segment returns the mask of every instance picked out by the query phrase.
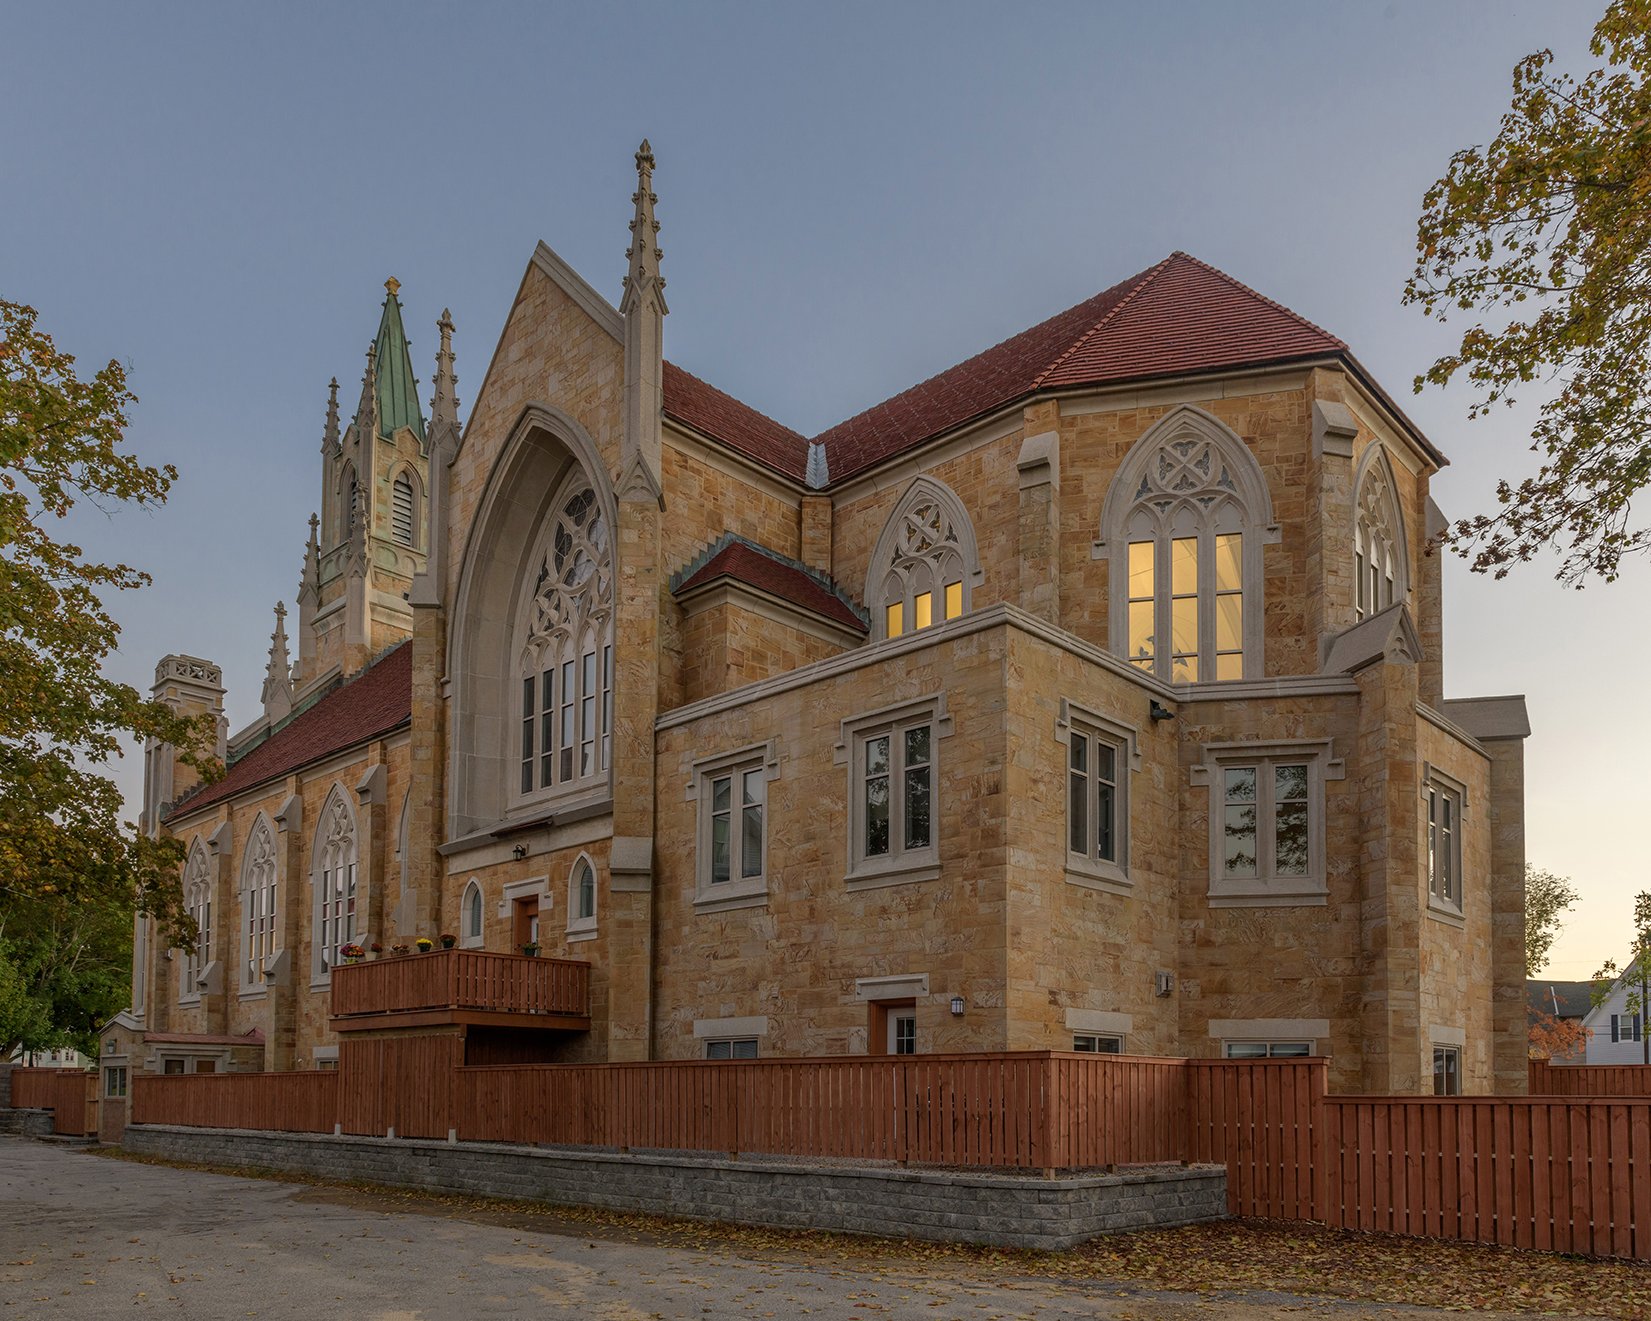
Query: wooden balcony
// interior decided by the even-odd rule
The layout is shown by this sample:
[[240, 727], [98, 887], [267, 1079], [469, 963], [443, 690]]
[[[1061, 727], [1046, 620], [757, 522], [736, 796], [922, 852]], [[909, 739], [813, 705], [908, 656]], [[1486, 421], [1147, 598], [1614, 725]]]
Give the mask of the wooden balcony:
[[581, 961], [454, 949], [380, 959], [334, 968], [331, 989], [334, 1031], [377, 1030], [445, 1024], [494, 1027], [589, 1030], [589, 965]]

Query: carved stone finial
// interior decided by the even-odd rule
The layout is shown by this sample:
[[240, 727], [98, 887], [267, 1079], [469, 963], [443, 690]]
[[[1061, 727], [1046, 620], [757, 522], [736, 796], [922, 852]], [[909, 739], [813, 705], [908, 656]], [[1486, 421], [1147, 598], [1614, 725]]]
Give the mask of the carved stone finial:
[[394, 298], [398, 295], [400, 286], [399, 280], [392, 276], [385, 281], [385, 287], [390, 297]]
[[329, 399], [327, 407], [322, 451], [323, 455], [329, 455], [339, 447], [338, 381], [334, 376], [329, 383]]
[[286, 610], [283, 603], [278, 601], [275, 609], [276, 625], [272, 635], [267, 667], [261, 697], [265, 715], [271, 722], [283, 719], [291, 712], [293, 703], [291, 672], [284, 622]]
[[649, 144], [645, 138], [635, 156], [639, 184], [633, 196], [634, 215], [630, 224], [631, 242], [626, 251], [628, 270], [623, 282], [626, 293], [620, 310], [624, 312], [650, 295], [658, 302], [661, 313], [665, 312], [663, 292], [666, 283], [660, 272], [661, 250], [655, 242], [660, 226], [653, 211], [658, 198], [651, 188], [651, 175], [656, 163]]
[[444, 443], [456, 442], [458, 403], [452, 339], [455, 327], [449, 310], [445, 308], [438, 322], [439, 342], [436, 371], [433, 380], [435, 391], [431, 401], [431, 420], [430, 435], [434, 439], [438, 432], [444, 433], [441, 438]]

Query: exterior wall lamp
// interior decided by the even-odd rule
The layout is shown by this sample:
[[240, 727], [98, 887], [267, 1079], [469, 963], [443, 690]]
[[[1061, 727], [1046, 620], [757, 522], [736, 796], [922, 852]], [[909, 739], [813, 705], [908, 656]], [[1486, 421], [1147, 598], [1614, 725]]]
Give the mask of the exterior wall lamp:
[[512, 857], [518, 861], [526, 857], [528, 850], [526, 845], [522, 844], [518, 844], [512, 847]]
[[1149, 716], [1152, 721], [1157, 722], [1174, 719], [1176, 718], [1176, 713], [1168, 709], [1155, 699], [1150, 701], [1149, 708]]
[[953, 1016], [960, 1017], [964, 1015], [965, 1009], [965, 999], [960, 995], [954, 995], [950, 1002], [950, 1011]]

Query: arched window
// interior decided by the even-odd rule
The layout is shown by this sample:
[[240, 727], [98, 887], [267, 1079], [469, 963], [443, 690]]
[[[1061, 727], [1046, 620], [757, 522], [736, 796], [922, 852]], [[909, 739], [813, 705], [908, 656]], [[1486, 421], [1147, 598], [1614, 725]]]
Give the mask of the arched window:
[[888, 519], [872, 556], [866, 595], [877, 640], [893, 637], [962, 616], [970, 607], [972, 588], [982, 580], [972, 525], [963, 504], [945, 484], [926, 476], [915, 479]]
[[243, 864], [241, 888], [245, 918], [244, 949], [241, 983], [242, 989], [251, 990], [262, 986], [266, 961], [276, 950], [277, 875], [275, 835], [267, 819], [260, 816], [249, 837]]
[[527, 562], [533, 579], [519, 606], [520, 758], [519, 793], [522, 797], [604, 782], [609, 767], [612, 718], [613, 646], [613, 580], [610, 530], [589, 482], [576, 470], [560, 491], [544, 521], [535, 551]]
[[482, 891], [478, 882], [472, 880], [466, 887], [461, 904], [461, 944], [468, 949], [482, 947], [484, 935], [484, 904]]
[[596, 913], [597, 903], [595, 870], [588, 857], [581, 855], [570, 872], [568, 891], [568, 933], [575, 936], [584, 933], [594, 934], [596, 923]]
[[1131, 448], [1108, 492], [1095, 554], [1111, 561], [1111, 648], [1142, 669], [1175, 684], [1260, 676], [1262, 649], [1262, 544], [1278, 540], [1264, 477], [1242, 440], [1208, 413], [1185, 406], [1162, 420]]
[[411, 475], [405, 469], [396, 476], [392, 489], [392, 535], [395, 542], [401, 545], [411, 547], [416, 544], [416, 510], [415, 489]]
[[354, 814], [342, 789], [335, 787], [322, 812], [316, 835], [313, 877], [316, 905], [316, 928], [314, 973], [324, 976], [341, 961], [340, 948], [356, 940], [357, 880], [357, 832]]
[[1394, 489], [1393, 476], [1385, 451], [1380, 445], [1373, 445], [1361, 465], [1355, 496], [1355, 620], [1362, 620], [1405, 598], [1408, 592], [1404, 533]]
[[200, 982], [212, 960], [212, 899], [211, 866], [207, 851], [197, 839], [188, 857], [184, 875], [183, 888], [186, 910], [197, 931], [196, 949], [183, 960], [181, 995], [188, 998], [198, 997], [200, 989]]
[[356, 470], [353, 463], [346, 463], [340, 479], [339, 495], [340, 499], [340, 540], [347, 541], [353, 533], [358, 510], [359, 486]]

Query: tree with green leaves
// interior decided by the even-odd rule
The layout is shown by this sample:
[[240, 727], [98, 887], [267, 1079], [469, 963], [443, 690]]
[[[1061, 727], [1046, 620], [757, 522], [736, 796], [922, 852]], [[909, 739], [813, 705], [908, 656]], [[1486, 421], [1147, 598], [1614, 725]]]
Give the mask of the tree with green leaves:
[[1559, 578], [1578, 587], [1591, 575], [1615, 580], [1624, 557], [1651, 549], [1651, 528], [1635, 525], [1632, 500], [1651, 477], [1651, 98], [1651, 0], [1613, 0], [1595, 29], [1589, 48], [1600, 65], [1577, 77], [1554, 70], [1552, 51], [1536, 51], [1514, 68], [1512, 104], [1491, 144], [1457, 151], [1446, 174], [1425, 194], [1416, 265], [1403, 297], [1442, 322], [1463, 313], [1472, 319], [1455, 350], [1439, 358], [1415, 383], [1417, 390], [1463, 377], [1480, 390], [1469, 415], [1482, 416], [1532, 387], [1546, 391], [1530, 446], [1543, 457], [1536, 475], [1498, 484], [1498, 511], [1458, 521], [1445, 536], [1477, 569], [1501, 576], [1549, 546], [1560, 552]]
[[1525, 870], [1525, 925], [1526, 971], [1528, 977], [1535, 977], [1546, 963], [1549, 953], [1563, 925], [1562, 915], [1576, 905], [1579, 895], [1569, 879], [1527, 864]]
[[[112, 361], [83, 382], [28, 306], [0, 301], [0, 1050], [26, 1039], [39, 1048], [83, 1037], [88, 1016], [105, 1012], [109, 997], [97, 985], [86, 960], [126, 968], [131, 937], [118, 949], [101, 922], [128, 927], [136, 910], [152, 914], [182, 945], [191, 946], [178, 879], [181, 857], [174, 842], [149, 839], [122, 817], [122, 797], [105, 770], [127, 741], [153, 739], [173, 744], [208, 778], [218, 769], [210, 753], [216, 733], [205, 719], [185, 719], [103, 674], [102, 665], [117, 643], [118, 629], [102, 598], [106, 592], [140, 589], [150, 578], [131, 565], [99, 563], [60, 534], [64, 521], [82, 501], [108, 514], [125, 505], [151, 509], [163, 504], [176, 470], [145, 465], [124, 448], [127, 408], [135, 401], [120, 363]], [[39, 1013], [46, 1012], [55, 1040], [41, 1040]], [[86, 922], [75, 910], [100, 909], [97, 921]]]
[[1642, 1024], [1641, 1037], [1645, 1063], [1651, 1066], [1651, 1031], [1643, 1031], [1645, 1010], [1651, 1005], [1651, 893], [1641, 891], [1635, 897], [1633, 908], [1633, 941], [1627, 961], [1621, 967], [1609, 959], [1595, 975], [1595, 984], [1591, 993], [1593, 1004], [1597, 1007], [1608, 999], [1616, 986], [1622, 986], [1626, 991], [1625, 1013], [1639, 1017]]

